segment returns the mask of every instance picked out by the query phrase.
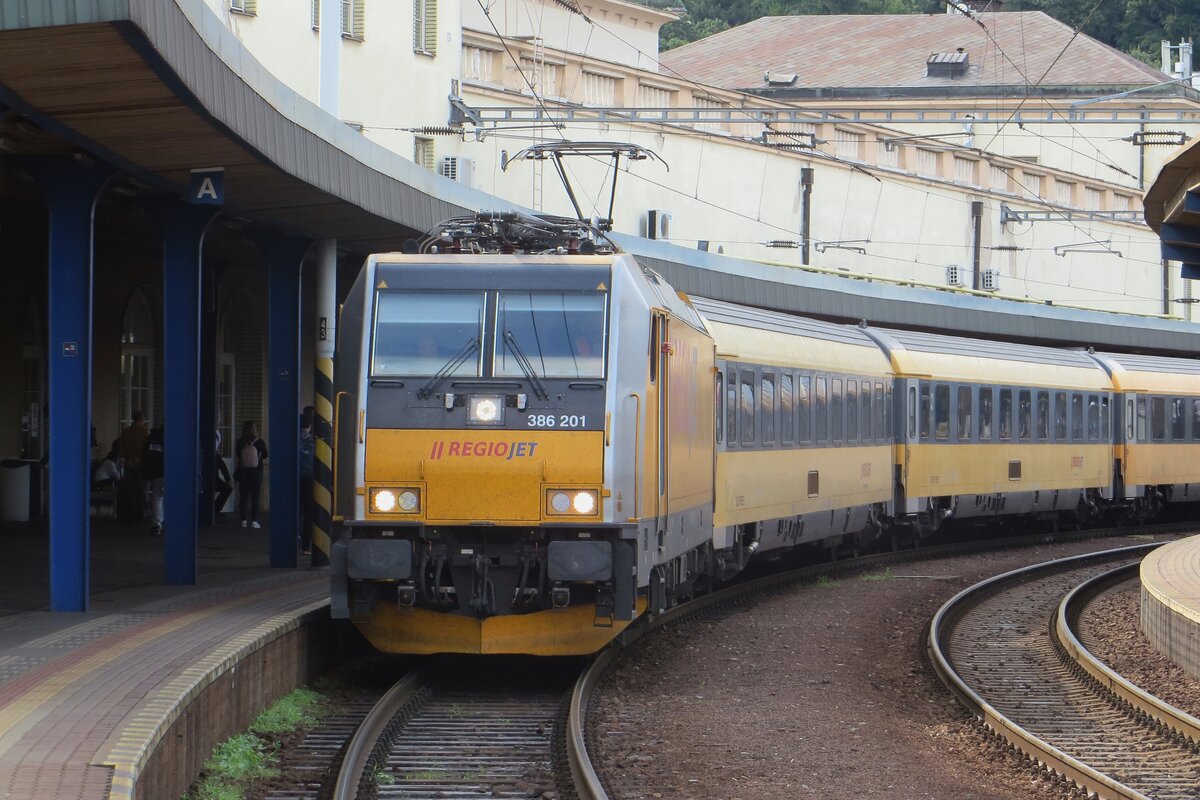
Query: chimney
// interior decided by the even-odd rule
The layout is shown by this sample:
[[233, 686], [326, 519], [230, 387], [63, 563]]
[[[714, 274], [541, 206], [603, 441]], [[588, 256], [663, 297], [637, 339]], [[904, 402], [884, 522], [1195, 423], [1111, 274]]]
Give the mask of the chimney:
[[969, 54], [961, 47], [954, 52], [946, 53], [931, 53], [926, 62], [926, 77], [954, 78], [966, 75], [969, 68]]

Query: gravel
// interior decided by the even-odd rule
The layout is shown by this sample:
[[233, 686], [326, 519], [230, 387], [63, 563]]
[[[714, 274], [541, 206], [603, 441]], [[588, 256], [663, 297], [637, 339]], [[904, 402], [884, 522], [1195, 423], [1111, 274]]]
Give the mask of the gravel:
[[[994, 574], [1060, 557], [1133, 544], [1134, 539], [1119, 537], [1060, 545], [1046, 545], [983, 555], [913, 561], [881, 574], [823, 580], [762, 596], [737, 609], [668, 629], [640, 641], [619, 663], [596, 708], [598, 730], [591, 752], [616, 800], [642, 798], [737, 800], [788, 798], [923, 800], [1047, 800], [1064, 797], [1063, 790], [1023, 767], [1023, 761], [989, 741], [934, 674], [925, 656], [926, 625], [937, 608], [959, 590]], [[1107, 595], [1104, 605], [1083, 620], [1100, 657], [1144, 687], [1195, 714], [1200, 704], [1200, 687], [1155, 652], [1140, 633], [1137, 589]]]

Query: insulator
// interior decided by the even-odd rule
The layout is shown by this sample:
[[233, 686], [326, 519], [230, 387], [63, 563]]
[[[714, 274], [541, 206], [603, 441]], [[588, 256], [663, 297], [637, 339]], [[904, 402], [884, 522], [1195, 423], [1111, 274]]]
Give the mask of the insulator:
[[446, 135], [461, 135], [463, 130], [446, 126], [434, 126], [432, 127], [425, 127], [410, 129], [412, 132], [427, 136]]

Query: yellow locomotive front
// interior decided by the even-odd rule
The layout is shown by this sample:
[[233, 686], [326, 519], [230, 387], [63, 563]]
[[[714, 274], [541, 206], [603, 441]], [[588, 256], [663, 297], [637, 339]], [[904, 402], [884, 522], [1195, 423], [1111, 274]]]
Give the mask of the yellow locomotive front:
[[558, 258], [388, 255], [370, 258], [342, 311], [338, 352], [334, 510], [340, 531], [332, 553], [332, 615], [352, 618], [378, 650], [410, 653], [442, 652], [564, 654], [594, 652], [635, 616], [634, 549], [614, 519], [610, 474], [606, 479], [606, 431], [610, 425], [608, 359], [613, 258], [597, 256]]

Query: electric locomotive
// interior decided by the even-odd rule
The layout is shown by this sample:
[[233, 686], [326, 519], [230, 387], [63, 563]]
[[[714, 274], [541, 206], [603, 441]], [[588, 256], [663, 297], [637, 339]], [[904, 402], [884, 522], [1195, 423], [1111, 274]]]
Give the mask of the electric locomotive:
[[521, 653], [551, 655], [591, 653], [600, 648], [647, 608], [688, 583], [695, 551], [712, 540], [713, 346], [700, 318], [688, 303], [627, 255], [548, 255], [379, 255], [370, 257], [343, 306], [336, 364], [334, 516], [340, 532], [332, 548], [332, 615], [354, 620], [377, 649], [413, 653]]

